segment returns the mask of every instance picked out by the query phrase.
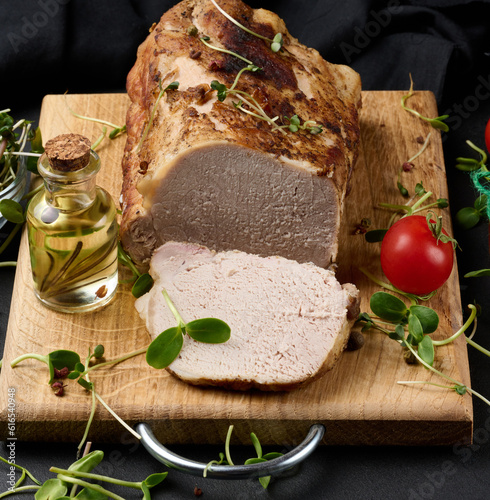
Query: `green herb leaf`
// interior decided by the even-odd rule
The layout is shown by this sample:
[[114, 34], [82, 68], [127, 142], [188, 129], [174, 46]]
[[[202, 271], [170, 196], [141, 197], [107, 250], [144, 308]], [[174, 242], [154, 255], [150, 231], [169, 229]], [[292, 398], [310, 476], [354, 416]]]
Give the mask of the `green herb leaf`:
[[463, 385], [458, 385], [460, 386], [455, 386], [454, 389], [459, 395], [463, 395], [466, 394], [467, 390], [467, 387]]
[[24, 211], [21, 205], [17, 202], [7, 198], [3, 198], [5, 199], [0, 200], [0, 212], [3, 217], [10, 222], [17, 224], [21, 224], [25, 222], [25, 218]]
[[414, 314], [410, 314], [408, 318], [408, 330], [411, 336], [411, 343], [415, 345], [415, 344], [419, 344], [422, 340], [424, 336], [423, 329], [420, 321], [418, 317]]
[[183, 337], [182, 330], [179, 325], [178, 327], [169, 328], [163, 332], [156, 338], [152, 342], [148, 348], [146, 355], [146, 360], [148, 364], [154, 368], [161, 369], [170, 365], [176, 358], [182, 349], [183, 343]]
[[263, 488], [266, 490], [270, 482], [271, 478], [271, 476], [266, 476], [262, 477], [259, 477], [259, 481]]
[[79, 362], [75, 365], [74, 370], [76, 371], [83, 372], [85, 370], [85, 366], [80, 362]]
[[[79, 500], [109, 500], [109, 497], [105, 494], [101, 492], [94, 490], [90, 488], [86, 487], [87, 488], [84, 488], [77, 494], [75, 498]], [[70, 497], [65, 497], [69, 500], [70, 500]]]
[[432, 309], [428, 307], [420, 305], [413, 305], [409, 307], [410, 316], [416, 316], [419, 320], [424, 334], [429, 334], [435, 332], [438, 327], [439, 323], [439, 318], [437, 313]]
[[88, 382], [87, 380], [83, 378], [79, 378], [77, 382], [85, 389], [90, 391], [93, 390], [93, 386], [94, 387], [92, 382]]
[[250, 435], [251, 439], [252, 442], [256, 452], [258, 458], [261, 458], [262, 456], [262, 449], [259, 441], [255, 433], [252, 432]]
[[212, 89], [217, 91], [217, 96], [219, 101], [222, 102], [226, 99], [228, 90], [226, 86], [227, 85], [222, 84], [218, 81], [217, 80], [213, 80], [210, 85]]
[[466, 278], [473, 277], [477, 277], [490, 276], [490, 269], [481, 269], [479, 270], [473, 271], [465, 274], [464, 277]]
[[93, 353], [94, 358], [98, 359], [102, 357], [104, 354], [105, 350], [103, 345], [97, 345], [94, 350], [94, 355]]
[[144, 482], [148, 487], [149, 488], [151, 488], [159, 484], [167, 477], [168, 473], [169, 472], [164, 472], [166, 473], [156, 473], [152, 474], [145, 479]]
[[277, 33], [274, 37], [271, 45], [271, 49], [273, 52], [277, 52], [282, 48], [283, 44], [283, 37], [281, 33]]
[[381, 242], [383, 239], [388, 230], [389, 229], [379, 229], [375, 230], [367, 231], [364, 236], [365, 236], [365, 240], [370, 243]]
[[35, 494], [35, 500], [57, 500], [61, 497], [65, 496], [67, 492], [67, 488], [60, 479], [53, 478], [47, 480]]
[[420, 196], [424, 195], [427, 192], [423, 186], [422, 182], [418, 183], [417, 183], [415, 187], [415, 194], [419, 196]]
[[370, 307], [373, 313], [379, 317], [388, 321], [398, 322], [403, 320], [406, 316], [408, 309], [402, 301], [393, 295], [383, 292], [375, 292], [370, 299]]
[[151, 500], [151, 494], [147, 485], [143, 482], [141, 485], [141, 489], [144, 495], [143, 498], [143, 500]]
[[81, 374], [81, 372], [77, 371], [71, 371], [67, 376], [68, 379], [74, 380], [78, 378]]
[[434, 361], [434, 346], [431, 337], [427, 335], [425, 335], [422, 340], [418, 345], [417, 351], [420, 358], [424, 361], [429, 365], [432, 366]]
[[444, 198], [440, 198], [442, 199], [437, 199], [437, 207], [440, 208], [447, 208], [449, 205], [448, 200]]
[[50, 373], [50, 377], [49, 384], [52, 384], [54, 379], [54, 368], [60, 370], [66, 366], [70, 371], [74, 370], [76, 364], [80, 362], [80, 356], [73, 351], [65, 350], [58, 350], [52, 352], [48, 354], [48, 364]]
[[231, 331], [229, 326], [222, 320], [215, 318], [205, 318], [199, 319], [190, 322], [185, 325], [185, 332], [196, 341], [207, 343], [223, 343], [229, 340]]
[[104, 452], [100, 450], [94, 450], [73, 463], [69, 466], [68, 470], [72, 471], [83, 472], [90, 472], [103, 460], [104, 456]]
[[146, 273], [139, 276], [134, 284], [132, 288], [132, 295], [136, 298], [140, 297], [146, 293], [153, 287], [154, 281], [152, 277], [147, 273]]
[[265, 458], [254, 457], [254, 458], [247, 459], [244, 463], [246, 465], [261, 463], [263, 463], [267, 461]]
[[407, 189], [398, 181], [397, 184], [398, 189], [402, 195], [402, 196], [407, 197], [409, 196], [409, 193]]
[[456, 221], [459, 226], [464, 229], [470, 229], [476, 226], [480, 222], [481, 218], [480, 211], [472, 207], [464, 207], [457, 212], [456, 217]]
[[472, 158], [462, 158], [460, 157], [455, 160], [457, 161], [456, 168], [462, 171], [464, 171], [468, 172], [477, 170], [481, 167], [481, 163], [477, 160]]
[[278, 452], [270, 452], [262, 456], [265, 460], [270, 460], [278, 458], [283, 456], [285, 454]]
[[405, 340], [405, 331], [403, 325], [399, 324], [395, 326], [395, 330], [389, 333], [390, 338], [395, 340], [404, 342]]

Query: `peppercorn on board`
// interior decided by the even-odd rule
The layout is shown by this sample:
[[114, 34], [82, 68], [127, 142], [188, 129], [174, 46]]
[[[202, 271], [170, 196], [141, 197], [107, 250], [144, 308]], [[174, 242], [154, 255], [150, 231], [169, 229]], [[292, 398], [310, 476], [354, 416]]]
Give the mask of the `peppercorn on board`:
[[[234, 440], [248, 444], [250, 431], [256, 432], [263, 444], [296, 444], [302, 440], [313, 423], [321, 423], [327, 428], [323, 444], [378, 445], [435, 445], [471, 442], [473, 420], [471, 396], [427, 385], [410, 386], [397, 384], [398, 380], [425, 380], [440, 383], [441, 379], [419, 366], [406, 364], [399, 345], [381, 332], [365, 332], [365, 345], [361, 350], [345, 352], [332, 371], [306, 387], [287, 393], [237, 392], [189, 386], [162, 370], [151, 369], [141, 355], [113, 366], [93, 371], [90, 377], [97, 391], [113, 410], [129, 424], [148, 422], [162, 443], [223, 443], [229, 424], [235, 425]], [[3, 440], [8, 436], [8, 398], [15, 389], [15, 437], [24, 440], [78, 442], [83, 434], [91, 406], [90, 394], [74, 381], [66, 381], [64, 397], [56, 397], [48, 384], [49, 375], [46, 364], [30, 359], [11, 369], [10, 362], [16, 357], [31, 352], [44, 355], [56, 349], [75, 350], [83, 360], [97, 344], [104, 344], [106, 360], [110, 360], [148, 345], [150, 341], [146, 328], [136, 312], [129, 285], [121, 285], [114, 300], [102, 310], [80, 315], [57, 313], [43, 307], [34, 297], [26, 233], [21, 242], [0, 380], [0, 429]], [[339, 264], [337, 275], [341, 282], [354, 282], [361, 291], [361, 310], [369, 313], [369, 297], [380, 288], [358, 271], [361, 266], [382, 280], [379, 258], [380, 244], [368, 244], [355, 229], [363, 218], [370, 218], [373, 228], [384, 228], [392, 214], [376, 207], [380, 202], [404, 203], [395, 185], [400, 166], [420, 149], [420, 138], [432, 134], [426, 151], [414, 161], [416, 168], [403, 176], [403, 184], [413, 193], [415, 184], [420, 182], [438, 198], [447, 197], [447, 186], [440, 134], [426, 123], [400, 108], [401, 91], [363, 91], [360, 153], [346, 200], [338, 258]], [[68, 107], [80, 114], [123, 125], [129, 101], [125, 94], [88, 94], [84, 95], [48, 95], [43, 101], [40, 124], [45, 141], [61, 133], [74, 132], [84, 134], [93, 142], [101, 135], [102, 125], [74, 117]], [[440, 315], [440, 326], [432, 338], [441, 339], [451, 335], [463, 324], [456, 263], [450, 279], [428, 304]], [[121, 187], [121, 162], [125, 141], [124, 135], [111, 141], [107, 138], [97, 150], [103, 161], [97, 182], [109, 191], [117, 204]], [[468, 386], [470, 381], [465, 339], [460, 337], [452, 344], [437, 348], [435, 367]], [[99, 403], [88, 439], [102, 441], [120, 441], [130, 435]], [[410, 105], [426, 116], [438, 116], [434, 95], [426, 91], [414, 93]], [[444, 226], [451, 232], [449, 213], [446, 209], [442, 212]], [[120, 267], [122, 279], [130, 274]]]

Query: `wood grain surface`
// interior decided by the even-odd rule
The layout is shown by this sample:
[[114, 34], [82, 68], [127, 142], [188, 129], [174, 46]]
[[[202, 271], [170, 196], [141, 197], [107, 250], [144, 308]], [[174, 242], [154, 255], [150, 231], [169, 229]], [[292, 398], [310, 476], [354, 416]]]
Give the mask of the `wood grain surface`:
[[[264, 444], [294, 445], [303, 439], [311, 423], [323, 423], [326, 428], [324, 444], [438, 445], [471, 441], [473, 419], [471, 397], [428, 385], [409, 386], [397, 384], [398, 380], [422, 380], [443, 381], [420, 366], [409, 365], [404, 362], [400, 346], [381, 333], [369, 332], [362, 350], [345, 352], [333, 370], [307, 387], [288, 393], [234, 392], [188, 386], [167, 373], [147, 367], [143, 355], [93, 372], [91, 378], [99, 394], [130, 425], [143, 421], [151, 425], [157, 437], [164, 443], [223, 443], [229, 424], [235, 424], [234, 442], [249, 443], [249, 432], [254, 431]], [[56, 313], [43, 307], [34, 297], [26, 237], [24, 233], [21, 243], [0, 380], [1, 438], [7, 437], [8, 388], [15, 389], [15, 434], [18, 439], [44, 441], [79, 441], [90, 413], [90, 395], [75, 382], [68, 380], [64, 398], [55, 397], [49, 385], [47, 366], [35, 360], [26, 360], [12, 370], [9, 362], [21, 354], [32, 352], [44, 354], [59, 348], [76, 350], [83, 359], [90, 348], [103, 343], [107, 359], [113, 359], [148, 345], [149, 336], [133, 305], [134, 301], [127, 284], [120, 286], [115, 299], [104, 310], [80, 315]], [[340, 280], [354, 282], [362, 292], [362, 310], [368, 311], [369, 297], [378, 288], [358, 270], [361, 265], [380, 278], [379, 244], [367, 244], [363, 236], [353, 234], [356, 225], [365, 217], [371, 219], [373, 227], [385, 227], [391, 214], [376, 207], [379, 202], [404, 203], [396, 187], [396, 177], [402, 163], [421, 149], [417, 139], [432, 134], [428, 148], [415, 162], [414, 171], [403, 174], [403, 182], [411, 193], [419, 180], [438, 197], [448, 197], [440, 134], [427, 124], [400, 108], [401, 92], [364, 92], [361, 125], [361, 149], [346, 204], [340, 245], [338, 276]], [[46, 96], [43, 102], [40, 123], [45, 141], [59, 133], [78, 132], [95, 141], [102, 131], [101, 124], [80, 120], [71, 114], [67, 105], [80, 114], [104, 119], [119, 124], [124, 123], [128, 100], [125, 94]], [[440, 314], [440, 327], [433, 337], [440, 339], [451, 335], [463, 324], [456, 267], [448, 282], [429, 303]], [[105, 140], [98, 150], [103, 163], [97, 181], [118, 200], [121, 186], [121, 158], [125, 142], [124, 136], [111, 141]], [[435, 366], [457, 380], [469, 385], [469, 372], [465, 340], [460, 337], [454, 344], [437, 348]], [[129, 435], [99, 403], [89, 438], [93, 441], [125, 441]], [[418, 92], [409, 101], [410, 105], [429, 116], [438, 116], [435, 101], [430, 92]], [[443, 216], [445, 228], [452, 229], [447, 211]]]

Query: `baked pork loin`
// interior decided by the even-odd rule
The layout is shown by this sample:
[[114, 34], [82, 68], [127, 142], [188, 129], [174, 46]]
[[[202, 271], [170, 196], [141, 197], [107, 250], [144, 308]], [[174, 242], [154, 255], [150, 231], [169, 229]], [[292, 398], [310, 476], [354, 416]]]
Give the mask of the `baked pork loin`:
[[196, 244], [169, 242], [158, 249], [152, 258], [150, 272], [156, 281], [152, 290], [136, 301], [136, 307], [153, 339], [168, 328], [176, 326], [176, 320], [169, 309], [161, 292], [165, 289], [185, 322], [206, 317], [215, 317], [227, 322], [231, 329], [231, 338], [224, 344], [207, 344], [198, 342], [186, 335], [180, 355], [167, 369], [185, 382], [198, 385], [213, 385], [238, 390], [257, 388], [264, 390], [292, 390], [314, 380], [332, 367], [346, 345], [352, 324], [359, 315], [358, 290], [351, 284], [340, 286], [332, 272], [309, 263], [302, 264], [282, 257], [264, 257], [237, 251], [215, 252]]
[[[127, 90], [132, 103], [127, 114], [128, 137], [123, 162], [124, 179], [122, 192], [123, 210], [121, 237], [123, 245], [137, 264], [147, 266], [154, 250], [168, 240], [198, 243], [216, 250], [240, 250], [264, 256], [277, 255], [326, 267], [335, 259], [342, 206], [359, 141], [358, 113], [360, 106], [361, 85], [359, 75], [347, 66], [329, 64], [313, 49], [305, 47], [289, 34], [282, 19], [267, 10], [250, 8], [239, 0], [217, 0], [221, 8], [245, 26], [270, 39], [282, 32], [284, 43], [282, 50], [273, 53], [269, 43], [242, 30], [223, 15], [210, 0], [185, 0], [166, 12], [139, 49], [137, 60], [128, 77]], [[271, 123], [246, 113], [252, 109], [243, 103], [244, 111], [236, 108], [242, 98], [250, 103], [252, 98], [278, 126], [287, 125], [295, 114], [302, 125], [310, 119], [323, 127], [323, 131], [315, 135], [305, 131], [275, 130]], [[210, 85], [213, 79], [231, 88], [240, 70], [249, 64], [234, 55], [209, 48], [209, 44], [238, 54], [262, 69], [242, 72], [235, 88], [247, 94], [228, 95], [222, 103]], [[177, 90], [167, 90], [158, 101], [159, 91], [175, 81], [180, 82]]]

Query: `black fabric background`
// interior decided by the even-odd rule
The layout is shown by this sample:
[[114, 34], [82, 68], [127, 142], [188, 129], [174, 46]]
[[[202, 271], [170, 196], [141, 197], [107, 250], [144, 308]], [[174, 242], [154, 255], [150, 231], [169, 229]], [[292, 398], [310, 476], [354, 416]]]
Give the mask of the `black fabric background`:
[[[452, 216], [459, 208], [473, 203], [474, 195], [467, 175], [454, 169], [455, 157], [469, 155], [466, 138], [483, 147], [484, 126], [490, 115], [490, 1], [438, 0], [414, 1], [332, 0], [249, 0], [249, 5], [273, 10], [284, 18], [290, 32], [302, 42], [316, 48], [331, 62], [349, 64], [360, 73], [365, 90], [407, 90], [411, 71], [417, 88], [434, 91], [441, 114], [448, 112], [451, 129], [443, 138]], [[47, 94], [124, 91], [126, 76], [135, 60], [137, 47], [147, 35], [149, 26], [176, 2], [167, 0], [118, 1], [72, 0], [1, 0], [0, 8], [0, 109], [10, 107], [14, 116], [38, 120], [42, 97]], [[172, 471], [160, 489], [154, 490], [153, 498], [194, 499], [193, 486], [200, 486], [206, 499], [293, 499], [305, 497], [313, 499], [485, 499], [490, 497], [490, 408], [474, 399], [474, 444], [469, 447], [407, 448], [375, 447], [322, 447], [296, 471], [274, 480], [265, 492], [256, 481], [231, 481], [203, 480]], [[136, 449], [124, 444], [101, 445], [106, 453], [106, 472], [122, 478], [142, 479], [150, 473], [165, 470], [140, 447]], [[41, 480], [49, 478], [48, 465], [67, 466], [74, 458], [74, 445], [19, 443], [17, 447], [17, 462], [31, 469]], [[470, 231], [454, 231], [463, 251], [457, 253], [460, 275], [477, 268], [489, 267], [488, 225], [484, 224]], [[490, 305], [489, 278], [465, 279], [460, 277], [462, 304], [478, 301], [484, 309], [479, 323], [478, 342], [490, 349]], [[481, 393], [490, 396], [490, 359], [470, 350], [472, 385]], [[0, 336], [3, 342], [7, 325], [14, 271], [0, 267]], [[182, 446], [174, 448], [179, 454], [206, 462], [218, 456], [221, 447], [199, 446]], [[0, 467], [0, 491], [6, 490], [7, 468]], [[252, 449], [239, 447], [236, 452], [237, 460], [248, 458]], [[5, 258], [16, 259], [15, 244]], [[121, 492], [125, 498], [140, 498], [136, 493]], [[0, 453], [6, 457], [6, 447], [1, 445]]]

